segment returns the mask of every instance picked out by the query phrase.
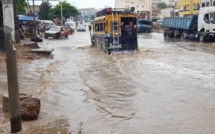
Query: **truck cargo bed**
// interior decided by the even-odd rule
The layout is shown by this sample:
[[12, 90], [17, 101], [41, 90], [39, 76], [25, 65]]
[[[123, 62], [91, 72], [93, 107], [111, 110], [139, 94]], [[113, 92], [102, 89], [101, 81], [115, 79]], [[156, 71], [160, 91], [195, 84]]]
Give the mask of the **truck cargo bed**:
[[163, 28], [179, 29], [184, 30], [197, 30], [197, 26], [198, 16], [196, 15], [194, 15], [190, 17], [170, 17], [164, 18], [163, 23]]

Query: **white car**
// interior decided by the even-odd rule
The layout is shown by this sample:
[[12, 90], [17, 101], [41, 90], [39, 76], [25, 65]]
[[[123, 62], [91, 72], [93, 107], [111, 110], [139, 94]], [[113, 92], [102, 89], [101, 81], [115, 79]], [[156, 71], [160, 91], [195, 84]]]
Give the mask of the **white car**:
[[77, 31], [86, 31], [86, 27], [84, 26], [78, 26]]

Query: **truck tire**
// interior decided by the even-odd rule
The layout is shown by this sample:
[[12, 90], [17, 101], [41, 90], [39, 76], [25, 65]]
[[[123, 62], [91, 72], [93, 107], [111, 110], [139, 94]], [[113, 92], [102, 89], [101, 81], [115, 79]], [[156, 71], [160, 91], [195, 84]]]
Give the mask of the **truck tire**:
[[174, 36], [174, 38], [179, 38], [180, 36], [179, 37], [180, 34], [178, 30], [174, 30], [174, 34], [173, 32]]
[[168, 35], [167, 37], [168, 32], [167, 34], [165, 31], [163, 35], [165, 40], [168, 39]]
[[182, 41], [186, 39], [186, 38], [184, 33], [182, 33], [180, 38], [181, 38]]
[[206, 36], [200, 34], [199, 39], [200, 42], [205, 42], [206, 40]]

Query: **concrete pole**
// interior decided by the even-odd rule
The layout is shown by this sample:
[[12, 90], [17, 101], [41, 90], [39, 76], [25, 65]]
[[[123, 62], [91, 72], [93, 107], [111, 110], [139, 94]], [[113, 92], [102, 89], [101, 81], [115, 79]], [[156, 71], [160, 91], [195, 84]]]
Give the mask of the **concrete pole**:
[[35, 5], [34, 0], [33, 1], [33, 11], [34, 25], [34, 36], [33, 34], [34, 38], [34, 42], [36, 45], [36, 35], [37, 29], [36, 28], [36, 24], [35, 11]]
[[62, 8], [62, 2], [64, 1], [61, 0], [61, 25], [63, 25], [63, 8], [62, 10], [63, 6]]
[[152, 0], [149, 0], [149, 4], [150, 16], [150, 20], [152, 20]]
[[6, 56], [7, 66], [8, 86], [9, 98], [10, 114], [11, 133], [16, 133], [22, 130], [21, 120], [20, 107], [19, 88], [18, 81], [17, 64], [16, 57], [15, 38], [15, 34], [14, 17], [13, 0], [4, 0], [2, 1], [3, 7], [3, 12], [4, 32], [5, 38]]

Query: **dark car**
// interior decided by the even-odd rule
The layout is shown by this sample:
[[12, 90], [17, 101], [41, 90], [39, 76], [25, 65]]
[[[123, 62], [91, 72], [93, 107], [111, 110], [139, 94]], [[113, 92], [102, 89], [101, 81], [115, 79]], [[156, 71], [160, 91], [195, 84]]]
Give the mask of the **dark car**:
[[149, 20], [139, 19], [138, 20], [138, 25], [137, 23], [138, 32], [145, 32], [150, 33], [152, 30], [153, 26], [153, 22]]
[[53, 26], [49, 29], [51, 30], [45, 31], [45, 35], [44, 36], [45, 38], [52, 37], [56, 39], [60, 38], [61, 37], [66, 37], [67, 38], [69, 34], [69, 31], [64, 28], [66, 27], [60, 26]]

